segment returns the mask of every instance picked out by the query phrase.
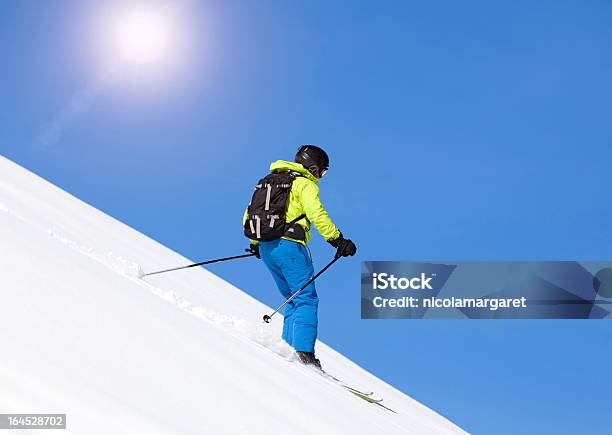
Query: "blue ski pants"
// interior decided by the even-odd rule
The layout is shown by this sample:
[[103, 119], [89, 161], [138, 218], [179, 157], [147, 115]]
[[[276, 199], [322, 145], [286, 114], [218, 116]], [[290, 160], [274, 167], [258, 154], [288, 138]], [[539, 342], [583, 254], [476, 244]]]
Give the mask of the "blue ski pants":
[[[304, 245], [290, 240], [279, 239], [274, 241], [260, 242], [260, 256], [270, 271], [283, 297], [287, 299], [313, 277], [313, 266], [309, 251]], [[317, 335], [317, 327], [318, 323], [317, 312], [319, 302], [314, 283], [312, 283], [284, 307], [284, 322], [282, 338], [297, 351], [314, 352], [314, 347]]]

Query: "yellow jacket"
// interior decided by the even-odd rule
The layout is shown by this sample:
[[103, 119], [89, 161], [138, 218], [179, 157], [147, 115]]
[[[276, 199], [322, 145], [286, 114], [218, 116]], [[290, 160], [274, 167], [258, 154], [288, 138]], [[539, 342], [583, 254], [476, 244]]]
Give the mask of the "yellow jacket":
[[[305, 245], [311, 239], [310, 230], [310, 223], [312, 222], [317, 230], [326, 241], [336, 239], [340, 234], [339, 230], [330, 219], [319, 198], [319, 180], [315, 177], [299, 163], [291, 162], [282, 160], [278, 160], [270, 164], [270, 171], [284, 171], [288, 170], [297, 172], [304, 176], [294, 178], [287, 205], [286, 217], [286, 221], [289, 222], [301, 215], [305, 213], [307, 219], [302, 219], [296, 222], [304, 228], [306, 237], [304, 241], [294, 239], [284, 236], [282, 238], [295, 241]], [[248, 207], [243, 216], [243, 225], [246, 220]]]

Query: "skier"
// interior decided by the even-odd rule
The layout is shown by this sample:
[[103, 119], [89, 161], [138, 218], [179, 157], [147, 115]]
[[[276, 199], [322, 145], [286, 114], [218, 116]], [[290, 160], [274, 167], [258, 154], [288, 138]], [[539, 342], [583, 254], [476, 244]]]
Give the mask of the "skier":
[[[329, 158], [324, 150], [314, 145], [301, 145], [297, 151], [294, 162], [278, 160], [270, 165], [270, 175], [260, 181], [243, 219], [245, 235], [251, 239], [250, 251], [263, 260], [273, 277], [283, 297], [288, 298], [313, 277], [313, 263], [307, 244], [310, 239], [310, 223], [312, 222], [321, 236], [335, 248], [337, 257], [356, 255], [356, 246], [352, 241], [345, 238], [329, 217], [320, 200], [318, 184], [329, 168]], [[315, 356], [314, 348], [317, 335], [317, 311], [319, 299], [313, 282], [285, 306], [282, 338], [295, 349], [301, 363], [321, 368], [320, 362]]]

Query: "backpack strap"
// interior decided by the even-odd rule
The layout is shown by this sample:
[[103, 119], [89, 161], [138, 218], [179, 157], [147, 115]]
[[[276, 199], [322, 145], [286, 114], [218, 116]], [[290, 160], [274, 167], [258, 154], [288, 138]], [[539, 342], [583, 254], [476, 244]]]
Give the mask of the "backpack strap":
[[304, 218], [306, 218], [306, 214], [302, 214], [300, 215], [291, 221], [287, 223], [288, 226], [292, 225], [298, 221]]

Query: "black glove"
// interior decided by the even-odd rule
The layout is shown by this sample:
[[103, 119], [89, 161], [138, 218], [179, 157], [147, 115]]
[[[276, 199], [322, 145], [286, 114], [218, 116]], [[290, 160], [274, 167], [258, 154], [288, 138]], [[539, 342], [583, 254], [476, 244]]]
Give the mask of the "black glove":
[[261, 259], [260, 253], [259, 250], [259, 245], [257, 244], [251, 244], [248, 250], [248, 251], [256, 256], [256, 258]]
[[356, 245], [350, 240], [343, 237], [342, 232], [338, 238], [328, 241], [331, 245], [337, 249], [336, 258], [342, 257], [351, 256], [355, 255], [357, 250]]

